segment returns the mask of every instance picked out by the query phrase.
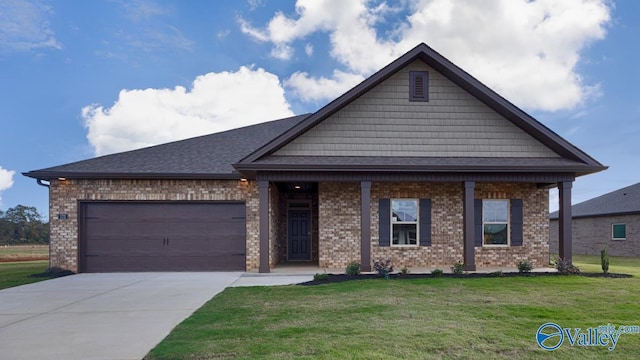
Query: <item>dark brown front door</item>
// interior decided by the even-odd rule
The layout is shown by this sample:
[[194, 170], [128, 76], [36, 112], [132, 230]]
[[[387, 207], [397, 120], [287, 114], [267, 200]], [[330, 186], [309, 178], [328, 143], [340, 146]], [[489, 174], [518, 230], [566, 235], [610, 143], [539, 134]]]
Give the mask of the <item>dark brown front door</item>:
[[288, 260], [311, 260], [311, 218], [309, 210], [288, 210]]
[[246, 227], [245, 222], [245, 203], [235, 203], [179, 202], [173, 203], [139, 202], [88, 202], [82, 204], [83, 226], [82, 233], [81, 270], [85, 272], [138, 271], [190, 271], [245, 270]]

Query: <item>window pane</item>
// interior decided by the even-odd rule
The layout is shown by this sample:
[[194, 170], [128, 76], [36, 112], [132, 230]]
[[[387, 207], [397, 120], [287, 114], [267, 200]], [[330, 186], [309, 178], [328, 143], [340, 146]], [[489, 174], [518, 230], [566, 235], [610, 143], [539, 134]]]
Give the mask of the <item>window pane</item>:
[[417, 238], [416, 234], [417, 224], [393, 224], [393, 234], [392, 245], [417, 245]]
[[484, 244], [493, 245], [508, 245], [508, 237], [507, 224], [484, 224]]
[[613, 224], [613, 239], [626, 239], [626, 224]]
[[416, 222], [418, 214], [418, 204], [417, 200], [392, 200], [392, 220], [395, 222]]
[[483, 200], [483, 222], [508, 222], [508, 200]]

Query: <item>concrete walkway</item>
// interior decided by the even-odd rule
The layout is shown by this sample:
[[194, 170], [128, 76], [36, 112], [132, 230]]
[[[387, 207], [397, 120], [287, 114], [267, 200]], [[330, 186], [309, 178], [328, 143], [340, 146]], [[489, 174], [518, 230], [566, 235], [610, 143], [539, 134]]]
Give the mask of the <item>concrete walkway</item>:
[[0, 358], [5, 360], [16, 359], [141, 359], [177, 325], [219, 292], [239, 279], [242, 273], [140, 273], [80, 274], [7, 289], [0, 291]]

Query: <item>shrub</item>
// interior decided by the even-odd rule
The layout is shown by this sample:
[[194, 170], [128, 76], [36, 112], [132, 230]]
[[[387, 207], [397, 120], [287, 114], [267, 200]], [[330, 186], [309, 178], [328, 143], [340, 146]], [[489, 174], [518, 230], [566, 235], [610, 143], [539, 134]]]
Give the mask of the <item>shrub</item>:
[[443, 274], [443, 270], [441, 269], [435, 269], [430, 273], [435, 277], [441, 277]]
[[393, 271], [393, 267], [391, 263], [391, 260], [389, 259], [384, 260], [380, 259], [381, 260], [374, 261], [374, 269], [378, 274], [379, 276], [384, 277], [389, 280], [389, 274]]
[[405, 266], [403, 267], [402, 267], [400, 271], [401, 273], [401, 274], [405, 275], [409, 273], [411, 271]]
[[522, 273], [530, 273], [533, 268], [533, 263], [527, 260], [521, 260], [517, 262], [517, 267], [519, 272]]
[[609, 269], [609, 257], [608, 252], [606, 246], [604, 246], [601, 251], [601, 267], [603, 271], [604, 274], [607, 274]]
[[555, 259], [555, 267], [558, 271], [559, 273], [564, 274], [576, 274], [580, 273], [580, 271], [578, 267], [574, 265], [570, 262], [567, 260], [559, 257]]
[[501, 270], [497, 270], [497, 271], [492, 272], [488, 275], [495, 277], [504, 277], [504, 275], [502, 271]]
[[459, 261], [451, 267], [452, 272], [456, 275], [460, 275], [464, 274], [464, 263], [463, 263]]
[[350, 276], [355, 276], [360, 274], [361, 268], [361, 264], [355, 261], [353, 261], [349, 263], [346, 268], [346, 274]]
[[323, 281], [328, 279], [328, 274], [326, 273], [316, 273], [314, 276], [314, 280], [317, 281]]

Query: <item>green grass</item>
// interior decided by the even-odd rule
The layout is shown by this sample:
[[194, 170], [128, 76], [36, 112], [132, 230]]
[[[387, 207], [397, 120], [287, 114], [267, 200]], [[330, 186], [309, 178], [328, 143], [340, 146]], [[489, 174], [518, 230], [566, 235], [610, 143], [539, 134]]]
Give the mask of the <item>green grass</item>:
[[14, 262], [0, 263], [0, 289], [2, 289], [36, 282], [49, 279], [44, 277], [30, 277], [30, 275], [42, 273], [48, 269], [48, 261], [44, 260], [45, 261], [34, 261]]
[[[640, 278], [621, 279], [557, 276], [553, 277], [533, 277], [466, 279], [438, 278], [407, 280], [367, 280], [307, 287], [295, 286], [241, 288], [229, 288], [214, 298], [181, 324], [148, 355], [149, 359], [443, 359], [545, 359], [551, 357], [561, 359], [637, 358], [640, 351], [640, 335], [622, 335], [616, 349], [611, 353], [604, 347], [586, 348], [572, 347], [567, 343], [551, 354], [539, 348], [535, 341], [535, 334], [539, 326], [549, 321], [568, 327], [585, 328], [609, 323], [619, 325], [640, 325]], [[640, 259], [612, 258], [610, 271], [639, 274]], [[599, 270], [599, 258], [576, 257], [574, 261], [582, 268], [594, 266]]]

